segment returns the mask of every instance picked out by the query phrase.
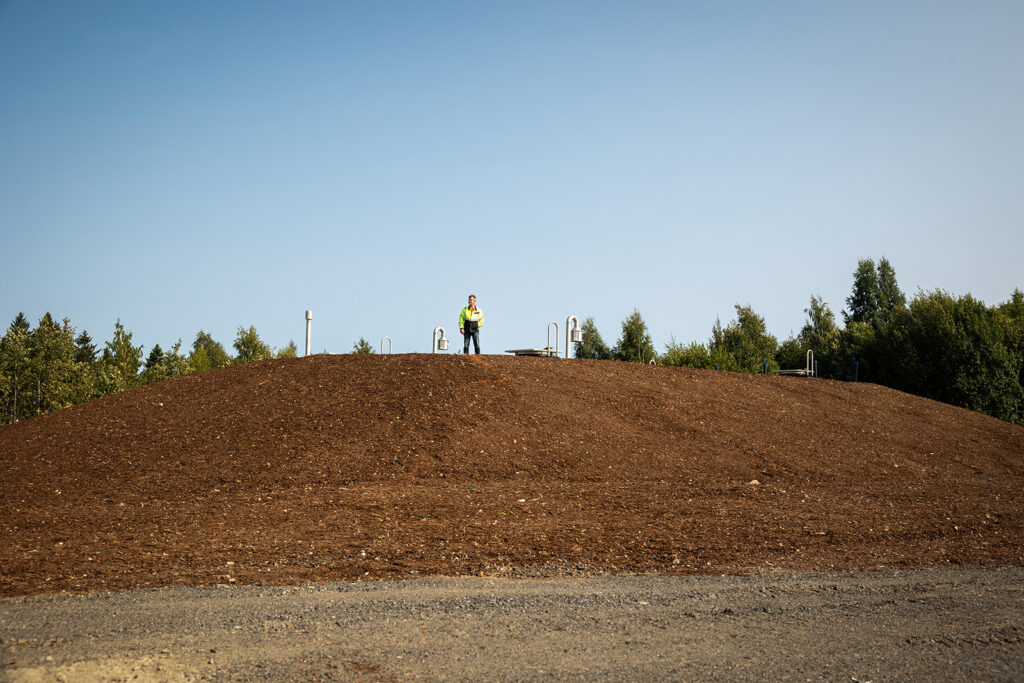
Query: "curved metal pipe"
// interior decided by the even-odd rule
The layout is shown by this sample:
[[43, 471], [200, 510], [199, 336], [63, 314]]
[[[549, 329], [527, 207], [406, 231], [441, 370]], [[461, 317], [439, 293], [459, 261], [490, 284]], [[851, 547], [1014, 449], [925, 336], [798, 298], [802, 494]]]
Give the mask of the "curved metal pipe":
[[547, 330], [547, 344], [546, 349], [550, 357], [551, 344], [551, 340], [550, 336], [551, 326], [554, 325], [555, 327], [555, 342], [556, 346], [554, 355], [558, 358], [558, 350], [557, 346], [558, 342], [558, 329], [559, 327], [557, 322], [552, 321], [548, 323]]
[[[432, 353], [437, 353], [439, 346], [441, 347], [441, 350], [447, 350], [448, 342], [444, 328], [441, 326], [437, 326], [434, 330], [432, 340]], [[437, 335], [440, 330], [441, 336], [439, 340]]]
[[813, 350], [808, 350], [806, 355], [807, 361], [807, 365], [805, 370], [805, 374], [809, 376], [814, 376], [814, 355]]
[[581, 329], [580, 326], [580, 322], [578, 317], [574, 315], [567, 316], [566, 325], [566, 334], [565, 357], [566, 359], [570, 358], [570, 322], [574, 323], [572, 329], [573, 330]]
[[381, 355], [384, 355], [384, 341], [387, 340], [388, 344], [388, 354], [391, 355], [393, 346], [391, 338], [388, 336], [384, 336], [381, 340], [380, 348], [381, 350]]

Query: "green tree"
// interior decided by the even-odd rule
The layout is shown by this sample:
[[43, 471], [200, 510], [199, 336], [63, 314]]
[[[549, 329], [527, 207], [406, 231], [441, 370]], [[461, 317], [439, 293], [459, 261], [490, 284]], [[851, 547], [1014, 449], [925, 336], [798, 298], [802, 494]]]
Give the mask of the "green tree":
[[881, 375], [878, 371], [879, 359], [879, 344], [876, 331], [870, 324], [861, 322], [851, 322], [838, 334], [835, 351], [829, 366], [832, 378], [849, 381], [856, 379], [860, 381], [867, 381], [881, 383]]
[[882, 324], [888, 323], [895, 310], [906, 308], [906, 297], [898, 285], [894, 269], [887, 259], [882, 257], [877, 267], [878, 283], [878, 301], [879, 309], [878, 322]]
[[75, 339], [76, 349], [75, 361], [88, 364], [95, 363], [97, 359], [96, 352], [96, 346], [87, 331], [83, 330]]
[[798, 369], [806, 367], [806, 347], [799, 337], [791, 336], [781, 343], [776, 351], [775, 358], [777, 364], [780, 369]]
[[[821, 297], [812, 295], [809, 308], [805, 309], [807, 321], [798, 335], [798, 340], [805, 355], [808, 350], [813, 351], [815, 359], [818, 363], [818, 371], [821, 377], [835, 378], [839, 369], [836, 365], [840, 331], [836, 323], [834, 314], [828, 305]], [[806, 366], [806, 359], [799, 364], [786, 367], [802, 367]]]
[[709, 344], [709, 350], [713, 357], [716, 352], [722, 353], [722, 360], [729, 360], [730, 356], [736, 367], [722, 367], [752, 373], [762, 373], [766, 362], [770, 373], [779, 369], [775, 356], [778, 344], [775, 337], [767, 333], [767, 329], [763, 318], [755, 313], [750, 306], [741, 306], [736, 304], [737, 319], [723, 329], [717, 320]]
[[12, 322], [11, 321], [10, 329], [26, 334], [30, 333], [30, 324], [23, 312], [19, 312]]
[[200, 329], [192, 346], [192, 351], [188, 359], [191, 367], [194, 371], [204, 371], [227, 367], [233, 363], [232, 357], [227, 353], [222, 344], [213, 339], [210, 334]]
[[1020, 384], [1021, 358], [1012, 352], [997, 309], [991, 309], [969, 295], [956, 298], [940, 290], [918, 294], [907, 309], [899, 309], [883, 333], [884, 380], [887, 385], [916, 394], [981, 412], [1011, 422], [1024, 423], [1024, 389]]
[[75, 388], [80, 379], [80, 365], [75, 362], [76, 347], [74, 341], [75, 335], [69, 319], [65, 318], [62, 325], [58, 325], [48, 312], [40, 320], [38, 326], [29, 334], [29, 345], [32, 404], [31, 415], [39, 415], [72, 405], [74, 401]]
[[872, 259], [860, 259], [853, 275], [853, 282], [851, 295], [845, 300], [849, 311], [843, 311], [844, 319], [847, 324], [854, 322], [874, 324], [880, 307], [880, 296], [878, 274]]
[[615, 359], [623, 361], [646, 363], [652, 360], [657, 360], [657, 354], [650, 335], [639, 311], [635, 308], [633, 313], [628, 316], [622, 323], [622, 334], [618, 340], [613, 354]]
[[1024, 388], [1024, 294], [1020, 289], [1016, 289], [1008, 301], [997, 307], [998, 322], [1004, 331], [1005, 344], [1019, 365], [1018, 382]]
[[375, 352], [370, 343], [364, 338], [360, 337], [358, 341], [353, 344], [353, 354], [374, 354]]
[[145, 370], [149, 370], [163, 361], [164, 353], [159, 344], [156, 344], [152, 349], [145, 363]]
[[193, 372], [204, 372], [213, 369], [205, 348], [201, 347], [197, 349], [193, 349], [188, 358], [188, 362], [190, 367]]
[[576, 345], [574, 352], [574, 357], [580, 359], [587, 359], [608, 360], [613, 358], [612, 351], [603, 340], [596, 326], [593, 317], [587, 317], [583, 322], [580, 327], [582, 334], [582, 342]]
[[0, 397], [3, 401], [2, 422], [14, 422], [29, 415], [27, 398], [31, 381], [30, 374], [31, 367], [30, 350], [30, 326], [23, 313], [19, 313], [7, 329], [0, 343]]
[[666, 350], [659, 358], [659, 363], [666, 366], [685, 367], [700, 369], [713, 369], [716, 365], [706, 345], [694, 341], [687, 345], [677, 343], [673, 337], [666, 346]]
[[107, 395], [123, 391], [138, 385], [139, 380], [138, 376], [142, 357], [142, 347], [132, 344], [132, 333], [126, 330], [118, 318], [115, 324], [115, 331], [112, 339], [106, 343], [101, 361], [103, 367], [99, 379], [102, 392]]
[[276, 354], [277, 358], [297, 358], [297, 348], [296, 343], [292, 340], [290, 340], [288, 345], [282, 349], [278, 350]]
[[1011, 319], [1019, 319], [1024, 320], [1024, 293], [1018, 288], [1015, 289], [1009, 300], [998, 307], [998, 311], [1002, 314]]
[[893, 312], [906, 307], [906, 299], [897, 282], [894, 269], [884, 256], [876, 267], [872, 259], [861, 259], [853, 275], [854, 280], [850, 297], [846, 301], [850, 312], [843, 311], [845, 323], [855, 322], [867, 323], [877, 327], [884, 325], [891, 319]]
[[163, 380], [187, 374], [193, 371], [188, 359], [181, 352], [182, 341], [180, 338], [169, 351], [162, 351], [157, 344], [147, 360], [146, 367], [141, 376], [141, 381], [146, 384]]
[[240, 325], [233, 345], [237, 353], [235, 363], [239, 364], [270, 359], [273, 355], [269, 346], [261, 340], [254, 326], [251, 326], [247, 329]]

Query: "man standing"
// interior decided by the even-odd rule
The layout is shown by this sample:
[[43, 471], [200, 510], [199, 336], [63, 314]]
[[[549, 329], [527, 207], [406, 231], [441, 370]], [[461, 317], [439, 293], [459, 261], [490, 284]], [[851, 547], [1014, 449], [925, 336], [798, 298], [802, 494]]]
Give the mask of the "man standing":
[[472, 294], [468, 296], [468, 305], [461, 310], [459, 318], [459, 329], [464, 337], [464, 355], [469, 353], [470, 338], [474, 345], [475, 354], [480, 355], [479, 329], [483, 322], [483, 315], [476, 305], [476, 296]]

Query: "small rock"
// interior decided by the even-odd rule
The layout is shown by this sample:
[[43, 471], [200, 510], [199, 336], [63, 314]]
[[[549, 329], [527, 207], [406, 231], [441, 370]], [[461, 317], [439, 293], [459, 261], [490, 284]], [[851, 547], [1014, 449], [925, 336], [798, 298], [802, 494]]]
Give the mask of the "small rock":
[[758, 480], [754, 479], [749, 482], [749, 485], [760, 485], [760, 483]]

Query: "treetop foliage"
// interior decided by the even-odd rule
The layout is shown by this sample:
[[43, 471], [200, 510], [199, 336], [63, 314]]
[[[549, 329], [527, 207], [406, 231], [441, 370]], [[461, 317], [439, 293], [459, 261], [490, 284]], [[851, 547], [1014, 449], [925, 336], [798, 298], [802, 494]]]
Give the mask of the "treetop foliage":
[[256, 361], [271, 359], [273, 354], [269, 346], [261, 340], [254, 326], [251, 326], [247, 329], [240, 325], [233, 345], [237, 353], [234, 364], [239, 364]]
[[906, 307], [906, 298], [897, 283], [894, 269], [884, 256], [876, 267], [872, 259], [861, 259], [853, 275], [854, 280], [852, 293], [846, 300], [849, 312], [844, 312], [844, 318], [847, 325], [851, 322], [866, 323], [876, 327], [887, 323], [892, 316], [894, 311]]
[[360, 337], [358, 341], [353, 344], [353, 354], [374, 354], [375, 351], [370, 343], [364, 337]]
[[[47, 312], [33, 329], [23, 313], [19, 313], [0, 339], [0, 424], [17, 421], [138, 386], [194, 372], [226, 367], [235, 363], [271, 357], [270, 349], [260, 339], [254, 327], [240, 328], [237, 343], [241, 348], [238, 358], [232, 358], [210, 334], [200, 330], [188, 356], [183, 353], [181, 338], [167, 351], [156, 343], [144, 360], [142, 347], [133, 343], [132, 335], [118, 319], [112, 336], [98, 357], [96, 344], [85, 330], [78, 334], [66, 317], [60, 324]], [[295, 357], [298, 350], [293, 340], [277, 353], [277, 357]]]
[[582, 342], [576, 345], [574, 352], [574, 357], [580, 359], [588, 358], [586, 359], [608, 360], [612, 359], [613, 355], [612, 351], [603, 340], [594, 322], [593, 317], [586, 317], [580, 327], [582, 334]]
[[635, 309], [622, 323], [622, 332], [613, 351], [613, 357], [618, 360], [632, 362], [646, 363], [657, 359], [657, 354], [651, 337], [639, 311]]
[[289, 340], [289, 343], [284, 348], [279, 350], [276, 354], [276, 358], [296, 358], [298, 354], [298, 349], [294, 340]]
[[724, 369], [755, 373], [763, 372], [766, 362], [770, 372], [779, 369], [775, 356], [778, 345], [776, 338], [768, 333], [764, 319], [755, 313], [749, 305], [741, 306], [735, 305], [737, 317], [723, 329], [719, 320], [715, 322], [708, 345], [709, 353], [719, 353]]
[[189, 358], [189, 362], [196, 371], [202, 371], [227, 367], [233, 364], [234, 360], [226, 351], [221, 343], [213, 339], [211, 335], [200, 329], [192, 346], [192, 352]]

